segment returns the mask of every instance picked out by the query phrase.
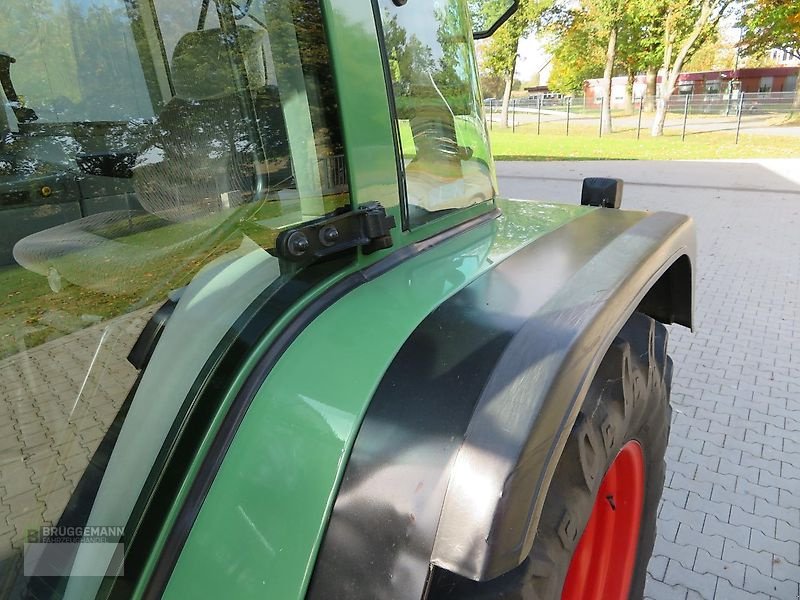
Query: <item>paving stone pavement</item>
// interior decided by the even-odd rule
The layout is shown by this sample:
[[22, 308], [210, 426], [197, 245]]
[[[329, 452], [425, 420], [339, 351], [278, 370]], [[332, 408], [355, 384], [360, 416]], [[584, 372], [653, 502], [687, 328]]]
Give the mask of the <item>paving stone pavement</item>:
[[136, 371], [125, 359], [143, 326], [156, 307], [149, 307], [105, 322], [65, 334], [61, 337], [0, 360], [0, 574], [4, 573], [3, 563], [18, 560], [21, 555], [26, 530], [52, 524], [59, 518], [77, 483], [135, 379]]
[[800, 575], [800, 159], [739, 162], [706, 161], [654, 162], [634, 161], [503, 163], [497, 166], [502, 195], [567, 202], [579, 202], [580, 182], [584, 176], [611, 176], [626, 179], [623, 208], [667, 211], [690, 214], [697, 222], [698, 248], [695, 333], [672, 326], [670, 345], [675, 364], [672, 393], [674, 412], [667, 458], [666, 486], [659, 510], [658, 532], [644, 595], [653, 600], [769, 599], [798, 600]]

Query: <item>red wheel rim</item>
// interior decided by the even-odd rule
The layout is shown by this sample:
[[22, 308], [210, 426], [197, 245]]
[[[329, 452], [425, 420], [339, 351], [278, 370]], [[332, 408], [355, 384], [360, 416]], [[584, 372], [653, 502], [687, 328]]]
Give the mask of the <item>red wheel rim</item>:
[[562, 594], [562, 600], [627, 600], [635, 567], [644, 496], [644, 463], [642, 449], [637, 441], [629, 441], [618, 453], [603, 479], [594, 504], [590, 518], [570, 563]]

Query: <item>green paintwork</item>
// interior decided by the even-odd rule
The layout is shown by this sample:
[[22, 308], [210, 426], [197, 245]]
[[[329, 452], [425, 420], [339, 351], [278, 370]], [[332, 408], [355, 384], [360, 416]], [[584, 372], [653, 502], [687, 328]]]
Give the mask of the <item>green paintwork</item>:
[[439, 304], [524, 245], [593, 209], [577, 206], [497, 201], [503, 216], [451, 239], [403, 263], [382, 276], [357, 288], [311, 323], [285, 353], [261, 387], [228, 452], [184, 548], [166, 591], [167, 598], [232, 596], [240, 597], [301, 598], [304, 594], [324, 528], [348, 456], [367, 406], [386, 368], [414, 328]]

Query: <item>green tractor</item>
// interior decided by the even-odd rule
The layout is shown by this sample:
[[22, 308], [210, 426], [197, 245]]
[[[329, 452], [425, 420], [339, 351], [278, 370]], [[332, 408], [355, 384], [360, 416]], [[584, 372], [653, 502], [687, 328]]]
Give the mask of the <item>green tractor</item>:
[[303, 598], [425, 599], [502, 598], [619, 600], [642, 597], [664, 479], [672, 367], [665, 324], [692, 325], [694, 228], [687, 216], [620, 211], [621, 181], [586, 180], [581, 203], [566, 205], [499, 198], [480, 92], [473, 40], [490, 36], [515, 10], [516, 2], [449, 0], [5, 0], [0, 30], [0, 445], [0, 598]]

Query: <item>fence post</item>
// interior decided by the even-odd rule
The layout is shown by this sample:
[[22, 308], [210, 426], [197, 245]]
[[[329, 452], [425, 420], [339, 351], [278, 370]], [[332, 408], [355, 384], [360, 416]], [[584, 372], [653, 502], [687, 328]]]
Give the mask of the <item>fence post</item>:
[[740, 130], [742, 117], [744, 100], [745, 93], [741, 90], [739, 93], [739, 101], [737, 111], [737, 121], [736, 136], [735, 145], [739, 143]]
[[537, 122], [537, 135], [540, 135], [541, 125], [541, 114], [542, 100], [542, 96], [540, 95], [537, 100], [537, 107], [538, 111]]
[[490, 100], [490, 116], [489, 118], [490, 130], [493, 129], [493, 121], [494, 103], [494, 99]]
[[687, 93], [685, 103], [683, 123], [681, 140], [685, 142], [686, 127], [689, 107], [689, 103], [691, 95]]
[[516, 132], [515, 131], [515, 125], [516, 105], [516, 100], [512, 100], [512, 133]]
[[637, 130], [637, 140], [641, 139], [640, 138], [641, 126], [643, 107], [644, 96], [643, 96], [641, 97], [640, 98], [640, 104], [638, 117]]
[[605, 104], [606, 100], [604, 96], [601, 101], [601, 105], [599, 119], [599, 137], [602, 138], [602, 134], [603, 130], [602, 126], [603, 124], [603, 111]]
[[572, 98], [570, 97], [568, 98], [567, 99], [567, 105], [566, 126], [566, 136], [570, 135], [569, 134], [570, 111], [571, 108]]

